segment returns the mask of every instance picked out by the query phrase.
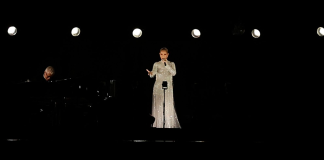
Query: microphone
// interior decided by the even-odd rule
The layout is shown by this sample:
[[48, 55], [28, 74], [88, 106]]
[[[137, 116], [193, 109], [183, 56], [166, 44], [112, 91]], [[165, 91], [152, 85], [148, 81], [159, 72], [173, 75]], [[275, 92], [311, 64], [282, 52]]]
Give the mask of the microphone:
[[[165, 67], [166, 66], [166, 62], [164, 62]], [[163, 60], [165, 61], [167, 59], [164, 58]]]

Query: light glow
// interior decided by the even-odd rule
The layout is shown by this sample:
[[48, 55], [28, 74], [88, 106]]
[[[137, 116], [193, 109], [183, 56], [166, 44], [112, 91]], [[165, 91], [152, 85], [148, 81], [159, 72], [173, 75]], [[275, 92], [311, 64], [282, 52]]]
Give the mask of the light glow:
[[142, 33], [142, 30], [138, 28], [137, 28], [133, 30], [133, 35], [136, 39], [137, 38], [141, 37]]
[[16, 35], [17, 31], [16, 27], [12, 26], [8, 28], [8, 33], [11, 37], [12, 36]]
[[324, 36], [324, 28], [323, 27], [319, 27], [317, 30], [317, 34], [322, 37]]
[[74, 27], [71, 32], [72, 35], [75, 36], [79, 36], [81, 31], [80, 30], [78, 27]]
[[260, 36], [260, 31], [258, 29], [254, 29], [253, 31], [252, 29], [252, 36], [255, 38], [259, 38]]
[[193, 29], [191, 33], [194, 38], [199, 38], [201, 34], [199, 30], [197, 29]]

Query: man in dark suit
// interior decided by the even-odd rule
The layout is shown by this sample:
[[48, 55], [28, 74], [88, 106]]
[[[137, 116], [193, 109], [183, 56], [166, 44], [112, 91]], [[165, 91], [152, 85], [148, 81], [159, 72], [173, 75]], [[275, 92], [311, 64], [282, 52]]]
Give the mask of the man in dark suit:
[[[14, 135], [20, 133], [18, 137], [21, 138], [25, 138], [20, 136], [26, 135], [20, 132], [28, 128], [33, 127], [41, 128], [49, 126], [50, 124], [49, 114], [50, 110], [47, 106], [36, 102], [31, 98], [46, 97], [52, 95], [52, 88], [46, 83], [52, 81], [55, 74], [54, 66], [46, 66], [45, 71], [43, 67], [43, 73], [41, 76], [41, 70], [37, 71], [37, 75], [29, 79], [18, 82], [20, 77], [16, 77], [16, 80], [13, 80], [14, 83], [11, 83], [10, 87], [5, 88], [5, 93], [6, 97], [4, 101], [6, 105], [3, 108], [4, 115], [2, 116], [3, 120], [1, 121], [5, 124], [2, 125], [5, 131], [8, 132], [8, 135]], [[12, 140], [18, 140], [16, 139], [9, 139]]]
[[39, 103], [31, 102], [30, 105], [30, 110], [33, 108], [32, 118], [30, 124], [33, 127], [41, 128], [44, 127], [50, 127], [51, 123], [52, 111], [53, 108], [51, 107], [53, 99], [51, 99], [55, 94], [55, 87], [47, 83], [48, 82], [52, 82], [56, 81], [53, 78], [55, 74], [55, 71], [53, 66], [47, 66], [44, 71], [42, 75], [42, 76], [38, 74], [38, 75], [31, 79], [28, 79], [27, 82], [31, 82], [31, 84], [26, 91], [30, 93], [32, 97], [40, 98], [39, 102], [36, 100]]

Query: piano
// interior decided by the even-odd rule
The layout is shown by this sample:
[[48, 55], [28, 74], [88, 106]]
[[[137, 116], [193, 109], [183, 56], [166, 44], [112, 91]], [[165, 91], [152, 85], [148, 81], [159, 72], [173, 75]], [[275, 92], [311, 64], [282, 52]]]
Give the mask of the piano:
[[[136, 107], [143, 107], [131, 103], [132, 99], [134, 93], [128, 93], [129, 91], [123, 91], [127, 93], [119, 97], [116, 96], [116, 80], [110, 80], [104, 81], [96, 79], [84, 78], [68, 78], [64, 79], [40, 82], [28, 82], [28, 81], [17, 83], [8, 88], [7, 101], [9, 105], [7, 107], [7, 112], [10, 112], [10, 116], [11, 116], [21, 120], [15, 124], [19, 123], [25, 126], [34, 128], [45, 127], [74, 127], [78, 128], [87, 127], [104, 127], [117, 128], [130, 127], [150, 128], [154, 121], [154, 118], [147, 113], [136, 113]], [[129, 104], [135, 105], [131, 107]]]

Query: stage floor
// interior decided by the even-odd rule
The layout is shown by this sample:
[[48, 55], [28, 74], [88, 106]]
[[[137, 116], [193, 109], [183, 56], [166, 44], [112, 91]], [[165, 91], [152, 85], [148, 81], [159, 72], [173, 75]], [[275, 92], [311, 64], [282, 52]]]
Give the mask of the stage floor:
[[265, 137], [246, 131], [242, 130], [240, 131], [236, 130], [220, 130], [202, 129], [198, 130], [190, 129], [166, 128], [156, 128], [134, 129], [112, 128], [98, 128], [76, 129], [68, 128], [62, 129], [37, 129], [25, 131], [21, 131], [17, 134], [13, 133], [14, 136], [8, 136], [4, 139], [13, 138], [20, 139], [20, 141], [86, 141], [109, 142], [208, 142], [231, 143], [260, 143], [270, 140]]

